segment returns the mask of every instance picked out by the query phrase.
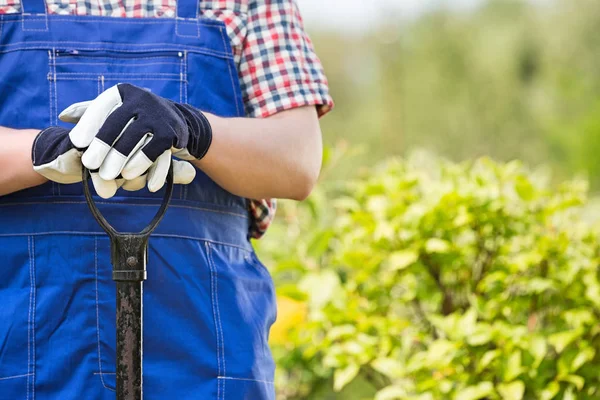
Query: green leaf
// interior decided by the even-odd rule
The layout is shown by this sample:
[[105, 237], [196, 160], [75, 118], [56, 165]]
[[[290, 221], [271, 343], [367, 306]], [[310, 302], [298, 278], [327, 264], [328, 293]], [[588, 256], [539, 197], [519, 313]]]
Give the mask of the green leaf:
[[593, 359], [595, 355], [595, 350], [591, 348], [588, 347], [581, 350], [573, 360], [571, 366], [571, 371], [574, 372], [576, 371], [587, 362]]
[[379, 358], [371, 361], [371, 366], [377, 371], [382, 374], [391, 378], [397, 378], [402, 376], [404, 370], [403, 363], [398, 360], [389, 358]]
[[321, 308], [328, 302], [335, 297], [336, 293], [340, 290], [340, 281], [338, 276], [334, 271], [326, 270], [325, 271], [307, 274], [299, 283], [298, 287], [308, 295], [311, 303], [316, 308]]
[[479, 361], [477, 368], [478, 373], [479, 373], [485, 369], [489, 364], [501, 354], [499, 350], [495, 349], [496, 350], [490, 350], [485, 353], [484, 354]]
[[560, 384], [555, 381], [551, 381], [546, 388], [544, 388], [540, 394], [540, 400], [549, 400], [553, 399], [560, 390]]
[[482, 382], [476, 385], [467, 387], [457, 392], [454, 396], [454, 400], [476, 400], [481, 399], [494, 393], [494, 385], [490, 382]]
[[527, 178], [523, 176], [518, 176], [515, 182], [515, 189], [518, 194], [522, 199], [527, 201], [532, 200], [534, 196], [535, 190], [532, 184]]
[[581, 334], [579, 330], [573, 330], [571, 331], [567, 331], [554, 334], [548, 337], [548, 341], [555, 349], [557, 353], [560, 353], [570, 344]]
[[392, 252], [388, 259], [388, 266], [390, 270], [401, 270], [406, 268], [411, 265], [418, 260], [419, 254], [412, 250], [402, 250], [400, 251]]
[[490, 342], [493, 336], [493, 331], [490, 325], [486, 323], [478, 323], [475, 327], [474, 331], [470, 333], [466, 336], [466, 340], [469, 345], [474, 346], [480, 346]]
[[401, 387], [397, 386], [389, 386], [376, 393], [375, 400], [400, 400], [406, 398], [407, 394], [406, 390]]
[[504, 376], [504, 381], [509, 382], [513, 380], [522, 373], [521, 358], [521, 350], [515, 350], [509, 357], [505, 367]]
[[569, 387], [568, 387], [563, 396], [562, 400], [577, 400], [577, 398], [574, 393], [573, 387], [571, 386]]
[[573, 384], [578, 390], [581, 390], [585, 384], [585, 381], [583, 377], [576, 375], [570, 375], [563, 377], [559, 378], [560, 381], [568, 382]]
[[342, 369], [335, 370], [334, 375], [334, 390], [337, 392], [341, 391], [344, 387], [356, 377], [360, 369], [358, 365], [354, 364], [351, 364], [346, 367]]
[[525, 386], [522, 381], [518, 380], [510, 383], [505, 383], [497, 385], [497, 389], [501, 396], [503, 400], [522, 400], [525, 390]]
[[533, 337], [530, 341], [528, 347], [530, 353], [534, 358], [533, 368], [538, 368], [545, 356], [547, 352], [547, 345], [545, 340], [541, 337]]
[[437, 238], [431, 238], [429, 239], [428, 239], [425, 245], [425, 249], [427, 253], [445, 253], [449, 251], [450, 249], [450, 245], [447, 241]]

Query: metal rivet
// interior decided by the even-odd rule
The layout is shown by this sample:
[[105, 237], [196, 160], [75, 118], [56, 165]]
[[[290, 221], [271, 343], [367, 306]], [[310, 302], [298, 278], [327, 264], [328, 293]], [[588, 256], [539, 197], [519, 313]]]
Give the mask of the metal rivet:
[[129, 256], [126, 261], [128, 266], [133, 267], [137, 265], [138, 261], [136, 257], [134, 256]]

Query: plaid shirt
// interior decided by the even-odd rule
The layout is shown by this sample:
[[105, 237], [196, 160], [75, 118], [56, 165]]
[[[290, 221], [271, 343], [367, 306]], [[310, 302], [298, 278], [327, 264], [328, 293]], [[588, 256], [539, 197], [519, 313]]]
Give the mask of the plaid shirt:
[[[331, 109], [333, 105], [321, 64], [315, 53], [310, 39], [304, 30], [301, 16], [294, 0], [200, 0], [200, 12], [205, 17], [223, 21], [227, 27], [238, 71], [247, 116], [264, 118], [284, 110], [311, 105], [317, 106], [320, 117]], [[118, 17], [158, 18], [175, 16], [176, 0], [46, 0], [49, 14], [94, 15]], [[276, 199], [251, 200], [249, 210], [253, 220], [250, 235], [255, 238], [260, 238], [271, 224], [276, 208]], [[20, 12], [20, 0], [0, 0], [0, 14]]]

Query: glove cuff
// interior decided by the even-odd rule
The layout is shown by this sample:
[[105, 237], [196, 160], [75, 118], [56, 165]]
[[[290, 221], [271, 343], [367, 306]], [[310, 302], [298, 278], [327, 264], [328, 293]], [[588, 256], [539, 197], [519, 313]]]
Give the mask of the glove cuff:
[[183, 115], [187, 123], [189, 131], [189, 137], [186, 149], [190, 156], [198, 160], [202, 159], [208, 151], [212, 142], [212, 128], [206, 116], [199, 110], [187, 104], [174, 103], [177, 108]]

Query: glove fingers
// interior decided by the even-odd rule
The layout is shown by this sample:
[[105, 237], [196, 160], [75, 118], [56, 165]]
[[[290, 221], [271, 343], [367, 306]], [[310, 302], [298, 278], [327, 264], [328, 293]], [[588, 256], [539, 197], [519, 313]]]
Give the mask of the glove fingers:
[[[125, 166], [130, 164], [132, 158], [142, 152], [138, 151], [152, 139], [152, 133], [143, 134], [140, 138], [138, 134], [130, 133], [130, 129], [127, 129], [112, 149], [110, 149], [101, 165], [99, 173], [103, 179], [114, 179], [120, 174], [121, 174]], [[134, 176], [122, 176], [126, 179], [130, 179], [134, 178], [147, 170], [152, 163], [152, 160], [147, 160], [150, 162], [142, 165], [141, 173]], [[128, 142], [126, 150], [121, 150], [125, 147], [118, 145], [124, 141]], [[133, 140], [138, 137], [137, 143]], [[133, 147], [129, 148], [132, 144]]]
[[122, 100], [119, 92], [117, 86], [113, 86], [102, 93], [88, 105], [76, 126], [72, 129], [69, 136], [73, 144], [79, 148], [85, 148], [90, 145], [107, 118], [112, 113], [122, 105]]
[[59, 114], [59, 119], [62, 121], [76, 124], [85, 112], [90, 104], [91, 104], [93, 100], [88, 101], [80, 102], [71, 105], [64, 110]]
[[[127, 141], [139, 141], [142, 134], [138, 135], [131, 134], [136, 131], [124, 133], [136, 120], [131, 114], [131, 112], [122, 108], [118, 108], [108, 116], [85, 152], [82, 159], [83, 164], [90, 169], [99, 169], [109, 152], [121, 137], [127, 137]], [[113, 177], [108, 179], [115, 179]]]
[[168, 172], [170, 167], [171, 159], [171, 153], [170, 149], [165, 151], [160, 155], [156, 161], [150, 168], [148, 175], [148, 188], [150, 192], [155, 192], [159, 190], [164, 186]]
[[119, 184], [114, 180], [105, 180], [101, 178], [97, 172], [92, 172], [91, 175], [92, 181], [97, 194], [101, 197], [105, 199], [111, 198], [115, 195], [118, 188], [119, 188]]
[[64, 184], [76, 183], [81, 181], [81, 151], [73, 147], [69, 139], [67, 130], [60, 127], [50, 127], [39, 133], [35, 139], [32, 148], [32, 157], [33, 169], [40, 174], [50, 180]]
[[188, 184], [192, 182], [196, 175], [196, 170], [192, 164], [186, 161], [173, 160], [173, 166], [174, 184]]
[[153, 161], [146, 156], [145, 152], [140, 149], [128, 160], [121, 172], [123, 177], [130, 180], [140, 176], [146, 172], [153, 164]]
[[147, 178], [147, 174], [146, 174], [139, 176], [131, 180], [126, 180], [122, 187], [124, 190], [131, 191], [135, 191], [143, 189], [145, 187]]

